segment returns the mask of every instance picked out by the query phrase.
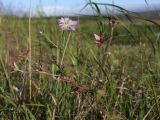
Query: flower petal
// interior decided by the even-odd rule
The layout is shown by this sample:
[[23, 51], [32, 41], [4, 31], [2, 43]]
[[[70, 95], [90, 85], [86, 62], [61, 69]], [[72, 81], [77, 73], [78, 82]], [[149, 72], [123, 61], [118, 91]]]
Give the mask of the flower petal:
[[100, 39], [101, 39], [99, 35], [95, 34], [94, 33], [94, 38], [95, 36], [96, 41], [100, 41]]
[[60, 28], [63, 30], [68, 30], [67, 26], [63, 25], [60, 25]]
[[57, 23], [59, 24], [61, 21], [61, 19], [57, 19], [56, 22]]
[[74, 31], [76, 26], [78, 23], [77, 21], [73, 21], [68, 17], [63, 17], [65, 18], [62, 17], [61, 19], [57, 19], [57, 22], [62, 30], [70, 30]]
[[78, 23], [78, 21], [69, 21], [69, 25], [74, 26], [76, 26]]
[[75, 31], [75, 26], [70, 26], [70, 30]]

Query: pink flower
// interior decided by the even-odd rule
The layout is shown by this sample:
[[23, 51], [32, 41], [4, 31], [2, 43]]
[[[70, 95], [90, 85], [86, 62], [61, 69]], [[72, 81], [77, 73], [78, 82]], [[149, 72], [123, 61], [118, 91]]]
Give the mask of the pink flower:
[[106, 111], [104, 107], [100, 107], [99, 110], [100, 114], [104, 114]]
[[78, 25], [78, 21], [74, 21], [72, 20], [68, 17], [63, 17], [59, 19], [57, 19], [57, 23], [58, 23], [62, 31], [63, 30], [68, 30], [75, 31], [76, 29], [75, 30], [77, 23]]
[[100, 36], [96, 34], [94, 34], [95, 40], [96, 43], [99, 48], [101, 47], [105, 40], [105, 34], [104, 33], [100, 35]]
[[113, 27], [114, 27], [119, 24], [119, 21], [118, 21], [114, 19], [109, 18], [108, 20], [108, 24]]

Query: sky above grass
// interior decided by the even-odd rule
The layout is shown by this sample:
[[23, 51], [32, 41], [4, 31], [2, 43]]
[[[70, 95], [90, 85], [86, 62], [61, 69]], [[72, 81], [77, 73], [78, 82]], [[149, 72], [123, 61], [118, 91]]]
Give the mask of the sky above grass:
[[[91, 10], [86, 8], [82, 13], [79, 12], [84, 5], [86, 4], [87, 0], [32, 0], [32, 6], [34, 13], [38, 8], [42, 7], [46, 14], [49, 15], [65, 15], [82, 14], [91, 14]], [[116, 5], [118, 5], [130, 10], [142, 10], [146, 8], [145, 0], [114, 0]], [[6, 7], [13, 9], [13, 11], [21, 10], [23, 11], [27, 11], [29, 7], [29, 0], [0, 0], [4, 5]], [[159, 8], [156, 6], [160, 5], [160, 0], [148, 0], [148, 2], [150, 6], [150, 8], [155, 9]], [[95, 2], [107, 3], [111, 3], [113, 1], [109, 0], [91, 0]]]

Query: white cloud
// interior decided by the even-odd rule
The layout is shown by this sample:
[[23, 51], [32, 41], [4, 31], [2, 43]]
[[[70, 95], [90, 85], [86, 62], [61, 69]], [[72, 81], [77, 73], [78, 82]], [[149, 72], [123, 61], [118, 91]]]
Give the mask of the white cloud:
[[69, 7], [65, 6], [44, 6], [43, 9], [47, 16], [51, 16], [62, 15], [71, 15], [78, 14], [78, 10], [77, 9], [73, 9]]
[[[83, 5], [68, 6], [62, 5], [48, 5], [50, 6], [45, 6], [41, 7], [43, 8], [43, 12], [47, 15], [45, 16], [69, 16], [84, 15], [89, 15], [93, 14], [93, 11], [90, 6], [87, 7], [81, 11], [81, 9], [85, 6]], [[154, 10], [156, 9], [158, 5], [153, 4], [149, 6], [149, 10], [147, 6], [148, 5], [142, 4], [128, 4], [130, 5], [125, 4], [121, 5], [123, 4], [119, 5], [121, 4], [118, 5], [128, 10], [137, 12], [140, 11]], [[99, 6], [99, 7], [101, 11], [101, 13], [106, 14], [108, 10], [106, 12], [106, 8], [103, 6]], [[117, 11], [120, 11], [116, 8], [115, 7], [115, 12], [120, 13]], [[106, 7], [111, 10], [112, 9], [111, 5], [110, 7]]]
[[73, 7], [75, 6], [64, 6], [60, 5], [62, 6], [58, 5], [60, 6], [56, 5], [57, 6], [51, 5], [53, 6], [43, 6], [43, 10], [47, 16], [63, 16], [63, 15], [67, 16], [78, 15], [83, 14], [81, 15], [85, 14], [84, 15], [88, 14], [92, 14], [92, 11], [90, 7], [88, 7], [81, 11], [81, 10], [84, 6], [81, 5], [77, 7], [78, 6]]

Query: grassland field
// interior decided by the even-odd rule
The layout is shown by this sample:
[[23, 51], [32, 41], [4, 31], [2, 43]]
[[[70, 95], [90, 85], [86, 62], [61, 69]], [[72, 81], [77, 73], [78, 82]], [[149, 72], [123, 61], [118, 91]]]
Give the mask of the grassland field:
[[[31, 21], [32, 58], [32, 94], [31, 99], [29, 99], [28, 68], [28, 19], [7, 17], [2, 17], [0, 25], [0, 52], [1, 56], [0, 63], [0, 120], [66, 120], [149, 120], [160, 120], [160, 45], [160, 38], [155, 34], [160, 33], [160, 27], [152, 23], [141, 20], [134, 20], [134, 22], [123, 20], [118, 20], [119, 24], [114, 29], [112, 42], [107, 53], [105, 61], [103, 59], [103, 49], [98, 48], [95, 42], [94, 33], [99, 34], [99, 28], [97, 25], [97, 19], [86, 18], [72, 18], [80, 21], [75, 31], [72, 33], [64, 59], [64, 63], [60, 67], [60, 62], [69, 32], [60, 30], [56, 22], [56, 18], [33, 18]], [[109, 39], [111, 34], [109, 26], [106, 21], [105, 30], [106, 38]], [[159, 19], [154, 21], [159, 24]]]

